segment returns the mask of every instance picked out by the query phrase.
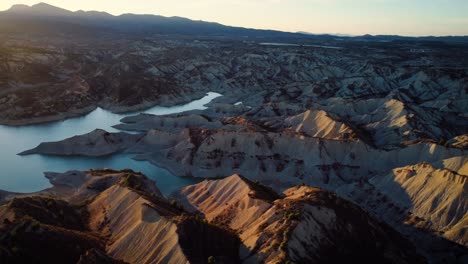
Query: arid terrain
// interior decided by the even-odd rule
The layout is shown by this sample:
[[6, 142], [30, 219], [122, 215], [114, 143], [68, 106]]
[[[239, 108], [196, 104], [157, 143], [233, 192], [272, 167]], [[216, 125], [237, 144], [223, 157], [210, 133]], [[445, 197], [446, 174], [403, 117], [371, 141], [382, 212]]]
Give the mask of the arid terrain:
[[[264, 186], [252, 182], [238, 175], [234, 175], [223, 180], [211, 181], [185, 188], [176, 195], [184, 204], [162, 197], [156, 186], [143, 175], [130, 171], [113, 171], [108, 169], [83, 172], [76, 171], [63, 174], [47, 174], [54, 187], [32, 195], [7, 194], [1, 198], [9, 201], [0, 208], [1, 218], [1, 259], [7, 263], [29, 263], [36, 258], [53, 263], [203, 263], [211, 257], [220, 263], [258, 262], [279, 263], [290, 261], [299, 263], [316, 262], [337, 262], [352, 258], [365, 262], [422, 263], [424, 259], [416, 254], [410, 243], [386, 225], [373, 219], [357, 206], [321, 189], [303, 186], [288, 189], [281, 195]], [[41, 243], [42, 247], [38, 248], [36, 243]]]
[[[38, 147], [19, 153], [23, 155], [105, 157], [124, 153], [133, 155], [134, 159], [151, 163], [181, 177], [207, 178], [203, 182], [182, 188], [168, 197], [163, 196], [155, 183], [142, 174], [131, 170], [119, 171], [108, 169], [45, 174], [54, 187], [32, 194], [19, 194], [0, 190], [0, 263], [26, 263], [39, 256], [47, 263], [207, 263], [208, 259], [221, 263], [342, 263], [351, 259], [363, 263], [467, 263], [468, 256], [468, 41], [464, 38], [408, 38], [373, 36], [343, 38], [327, 35], [311, 36], [234, 28], [218, 29], [221, 25], [196, 24], [204, 30], [202, 34], [155, 32], [145, 29], [147, 34], [115, 31], [113, 25], [131, 18], [85, 13], [61, 13], [47, 6], [33, 8], [17, 7], [0, 15], [0, 20], [15, 21], [24, 29], [23, 34], [0, 25], [0, 124], [14, 126], [49, 122], [85, 115], [98, 107], [114, 112], [136, 112], [156, 105], [171, 106], [199, 99], [209, 91], [223, 94], [207, 105], [207, 109], [167, 115], [136, 114], [125, 118], [114, 127], [122, 132], [114, 133], [99, 129], [56, 142], [37, 142]], [[32, 13], [41, 18], [48, 17], [32, 29], [30, 20], [21, 18]], [[53, 32], [45, 31], [56, 18], [66, 21]]]

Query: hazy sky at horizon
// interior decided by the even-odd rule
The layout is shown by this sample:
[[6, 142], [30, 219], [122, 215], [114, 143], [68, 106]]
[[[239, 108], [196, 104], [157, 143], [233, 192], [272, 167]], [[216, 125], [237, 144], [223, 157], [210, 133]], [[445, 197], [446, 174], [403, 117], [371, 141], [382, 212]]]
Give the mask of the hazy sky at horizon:
[[[74, 11], [79, 10], [90, 10], [105, 11], [115, 15], [124, 13], [147, 14], [157, 14], [167, 16], [179, 16], [197, 20], [217, 22], [228, 25], [267, 29], [274, 29], [288, 31], [305, 31], [313, 33], [341, 33], [358, 35], [363, 34], [392, 34], [416, 36], [429, 35], [468, 35], [468, 0], [131, 0], [82, 0], [78, 1], [66, 0], [46, 0], [47, 3]], [[0, 0], [0, 10], [5, 10], [14, 4], [23, 4], [32, 5], [42, 1], [26, 0]]]

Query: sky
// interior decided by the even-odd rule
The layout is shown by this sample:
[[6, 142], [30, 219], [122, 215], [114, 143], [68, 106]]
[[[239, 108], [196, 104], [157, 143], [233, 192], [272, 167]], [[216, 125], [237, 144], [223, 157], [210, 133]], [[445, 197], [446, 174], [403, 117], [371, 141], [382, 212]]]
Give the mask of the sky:
[[[47, 3], [74, 11], [79, 10], [88, 10], [105, 11], [115, 15], [124, 13], [147, 14], [156, 14], [166, 16], [179, 16], [197, 20], [216, 22], [228, 25], [262, 29], [273, 29], [293, 32], [302, 31], [313, 33], [338, 33], [355, 35], [372, 34], [393, 34], [409, 36], [425, 36], [468, 35], [468, 0], [79, 0], [46, 0]], [[0, 0], [0, 10], [5, 10], [14, 4], [23, 4], [32, 5], [41, 1], [27, 0]]]

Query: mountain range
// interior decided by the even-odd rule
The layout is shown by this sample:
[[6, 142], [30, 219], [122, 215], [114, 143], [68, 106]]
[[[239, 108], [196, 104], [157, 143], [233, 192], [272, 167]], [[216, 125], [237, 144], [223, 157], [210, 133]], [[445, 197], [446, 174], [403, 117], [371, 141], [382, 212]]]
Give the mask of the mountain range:
[[[105, 12], [80, 10], [74, 12], [44, 3], [40, 3], [31, 6], [23, 5], [14, 5], [9, 9], [0, 13], [0, 21], [4, 25], [0, 25], [0, 32], [6, 29], [35, 33], [42, 32], [45, 26], [48, 32], [55, 30], [59, 33], [84, 33], [95, 33], [104, 30], [115, 33], [136, 34], [158, 34], [220, 37], [250, 39], [266, 39], [270, 38], [300, 41], [313, 40], [332, 40], [338, 37], [358, 41], [387, 41], [402, 40], [407, 41], [414, 40], [456, 42], [468, 42], [468, 36], [426, 37], [407, 37], [392, 35], [373, 35], [355, 36], [343, 34], [314, 34], [306, 32], [287, 32], [272, 30], [264, 30], [248, 28], [228, 26], [213, 22], [197, 21], [175, 16], [171, 17], [166, 17], [158, 15], [147, 15], [125, 14], [115, 16]], [[74, 27], [79, 27], [78, 32]]]

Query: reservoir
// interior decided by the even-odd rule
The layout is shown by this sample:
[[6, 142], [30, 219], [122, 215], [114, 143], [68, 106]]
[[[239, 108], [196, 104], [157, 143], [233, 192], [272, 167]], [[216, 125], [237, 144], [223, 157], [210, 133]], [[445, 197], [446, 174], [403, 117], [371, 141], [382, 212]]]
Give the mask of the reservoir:
[[[33, 155], [21, 156], [16, 154], [25, 150], [33, 148], [42, 142], [59, 141], [77, 135], [88, 133], [96, 129], [101, 129], [111, 132], [120, 132], [111, 126], [118, 124], [121, 119], [127, 116], [135, 115], [139, 113], [123, 114], [117, 114], [98, 108], [85, 116], [52, 123], [16, 127], [0, 126], [0, 190], [15, 192], [35, 192], [52, 186], [44, 176], [42, 172], [65, 172], [71, 170], [84, 170], [101, 168], [122, 169], [128, 168], [143, 173], [156, 182], [162, 193], [166, 195], [184, 186], [200, 182], [201, 179], [176, 177], [166, 170], [155, 166], [147, 162], [134, 161], [131, 154], [120, 154], [101, 158], [87, 157], [64, 157]], [[178, 113], [191, 110], [201, 110], [206, 109], [205, 105], [221, 95], [217, 93], [210, 92], [204, 97], [184, 105], [169, 107], [156, 106], [140, 113], [159, 115]]]

